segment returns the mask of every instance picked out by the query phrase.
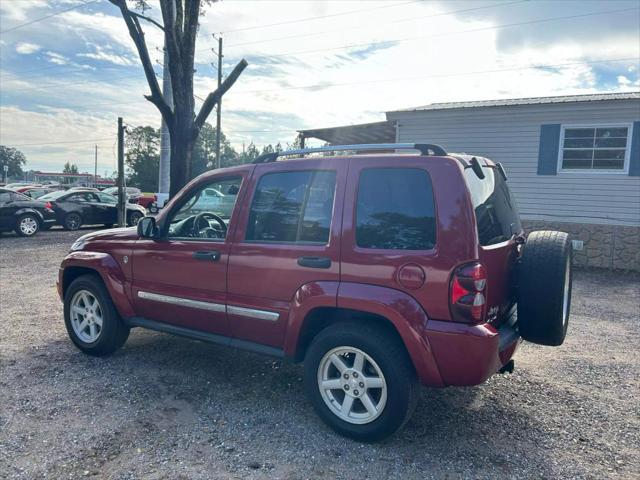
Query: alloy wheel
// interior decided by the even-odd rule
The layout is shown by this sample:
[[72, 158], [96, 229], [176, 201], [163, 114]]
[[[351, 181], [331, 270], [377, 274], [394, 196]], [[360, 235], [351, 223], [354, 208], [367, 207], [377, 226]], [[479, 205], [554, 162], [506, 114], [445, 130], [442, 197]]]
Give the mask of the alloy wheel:
[[318, 387], [322, 398], [332, 413], [344, 421], [354, 424], [367, 424], [378, 418], [383, 411], [387, 400], [387, 385], [382, 371], [376, 362], [366, 353], [358, 348], [347, 346], [339, 346], [326, 353], [319, 364], [317, 376]]
[[34, 235], [38, 229], [38, 223], [36, 219], [31, 216], [25, 216], [20, 220], [19, 227], [20, 230], [23, 235], [28, 236]]
[[102, 331], [103, 321], [103, 310], [96, 296], [87, 290], [80, 290], [74, 294], [71, 301], [70, 308], [70, 318], [72, 327], [74, 332], [81, 341], [87, 343], [93, 343], [98, 339]]

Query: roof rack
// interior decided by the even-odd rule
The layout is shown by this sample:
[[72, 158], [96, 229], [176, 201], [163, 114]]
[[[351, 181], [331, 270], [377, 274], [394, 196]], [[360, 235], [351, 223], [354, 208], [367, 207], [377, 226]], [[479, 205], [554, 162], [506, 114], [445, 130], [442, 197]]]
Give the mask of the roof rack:
[[364, 144], [342, 145], [335, 145], [319, 147], [298, 149], [269, 153], [259, 156], [253, 163], [257, 164], [275, 162], [279, 157], [295, 155], [304, 155], [310, 153], [344, 151], [350, 150], [357, 151], [401, 150], [417, 150], [423, 155], [446, 156], [447, 153], [441, 146], [433, 144], [401, 143], [381, 143], [379, 144]]

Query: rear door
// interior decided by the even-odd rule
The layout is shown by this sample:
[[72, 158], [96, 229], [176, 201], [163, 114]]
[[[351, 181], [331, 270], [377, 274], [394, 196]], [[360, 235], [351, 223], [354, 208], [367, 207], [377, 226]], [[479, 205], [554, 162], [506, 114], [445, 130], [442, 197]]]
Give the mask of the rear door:
[[249, 186], [250, 195], [245, 202], [229, 260], [228, 311], [230, 326], [234, 337], [262, 344], [281, 347], [283, 340], [290, 306], [298, 289], [307, 283], [322, 281], [338, 281], [340, 270], [340, 246], [339, 235], [348, 159], [340, 158], [319, 158], [300, 161], [285, 161], [257, 166]]
[[11, 192], [4, 190], [0, 190], [0, 227], [4, 229], [9, 229], [14, 227], [16, 220], [13, 216], [13, 214], [16, 210], [12, 204], [12, 196]]
[[504, 178], [495, 166], [483, 166], [485, 178], [481, 179], [470, 169], [465, 169], [465, 178], [469, 191], [475, 215], [478, 239], [480, 247], [479, 252], [480, 261], [484, 264], [487, 270], [488, 285], [487, 292], [487, 320], [491, 322], [499, 322], [507, 317], [514, 304], [515, 292], [514, 269], [518, 256], [517, 245], [514, 238], [523, 232], [516, 203]]

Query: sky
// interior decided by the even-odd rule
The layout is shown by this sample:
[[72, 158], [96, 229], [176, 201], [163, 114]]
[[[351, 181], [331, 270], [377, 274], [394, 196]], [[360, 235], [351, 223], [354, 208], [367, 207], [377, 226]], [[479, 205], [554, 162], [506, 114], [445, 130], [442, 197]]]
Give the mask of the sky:
[[[196, 110], [217, 83], [214, 33], [224, 38], [223, 76], [244, 57], [250, 65], [223, 99], [222, 129], [237, 150], [252, 141], [257, 145], [292, 141], [298, 129], [326, 127], [383, 120], [387, 111], [440, 102], [640, 90], [640, 0], [363, 0], [359, 1], [251, 0], [222, 0], [205, 8], [198, 35], [195, 82]], [[66, 161], [77, 164], [81, 171], [93, 172], [94, 148], [98, 144], [98, 173], [113, 172], [116, 164], [116, 120], [121, 115], [128, 126], [160, 125], [159, 111], [142, 97], [149, 92], [136, 51], [117, 8], [106, 0], [0, 0], [0, 144], [17, 148], [27, 156], [27, 169], [59, 172]], [[162, 76], [162, 32], [150, 23], [142, 23], [157, 75]], [[159, 7], [151, 0], [152, 8], [145, 14], [160, 20]], [[215, 125], [215, 113], [208, 120]]]

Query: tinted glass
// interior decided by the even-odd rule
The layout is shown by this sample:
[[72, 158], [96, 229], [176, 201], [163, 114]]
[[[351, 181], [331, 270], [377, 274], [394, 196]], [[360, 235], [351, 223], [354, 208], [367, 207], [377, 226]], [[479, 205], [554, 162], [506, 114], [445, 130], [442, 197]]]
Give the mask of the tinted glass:
[[430, 250], [436, 245], [436, 229], [435, 212], [431, 179], [425, 170], [410, 168], [381, 168], [364, 170], [361, 174], [359, 183], [356, 212], [356, 242], [359, 247], [400, 250]]
[[102, 203], [116, 204], [118, 200], [114, 196], [103, 193], [98, 193], [96, 194]]
[[254, 241], [328, 243], [329, 237], [336, 179], [336, 171], [301, 171], [267, 174], [261, 178], [257, 187], [252, 204], [247, 229], [246, 239]]
[[11, 199], [10, 192], [0, 191], [0, 203], [2, 203], [9, 202]]
[[522, 229], [516, 204], [504, 179], [495, 168], [483, 168], [486, 177], [482, 180], [470, 169], [465, 169], [465, 176], [469, 189], [475, 213], [480, 244], [484, 246], [495, 244], [508, 240]]

